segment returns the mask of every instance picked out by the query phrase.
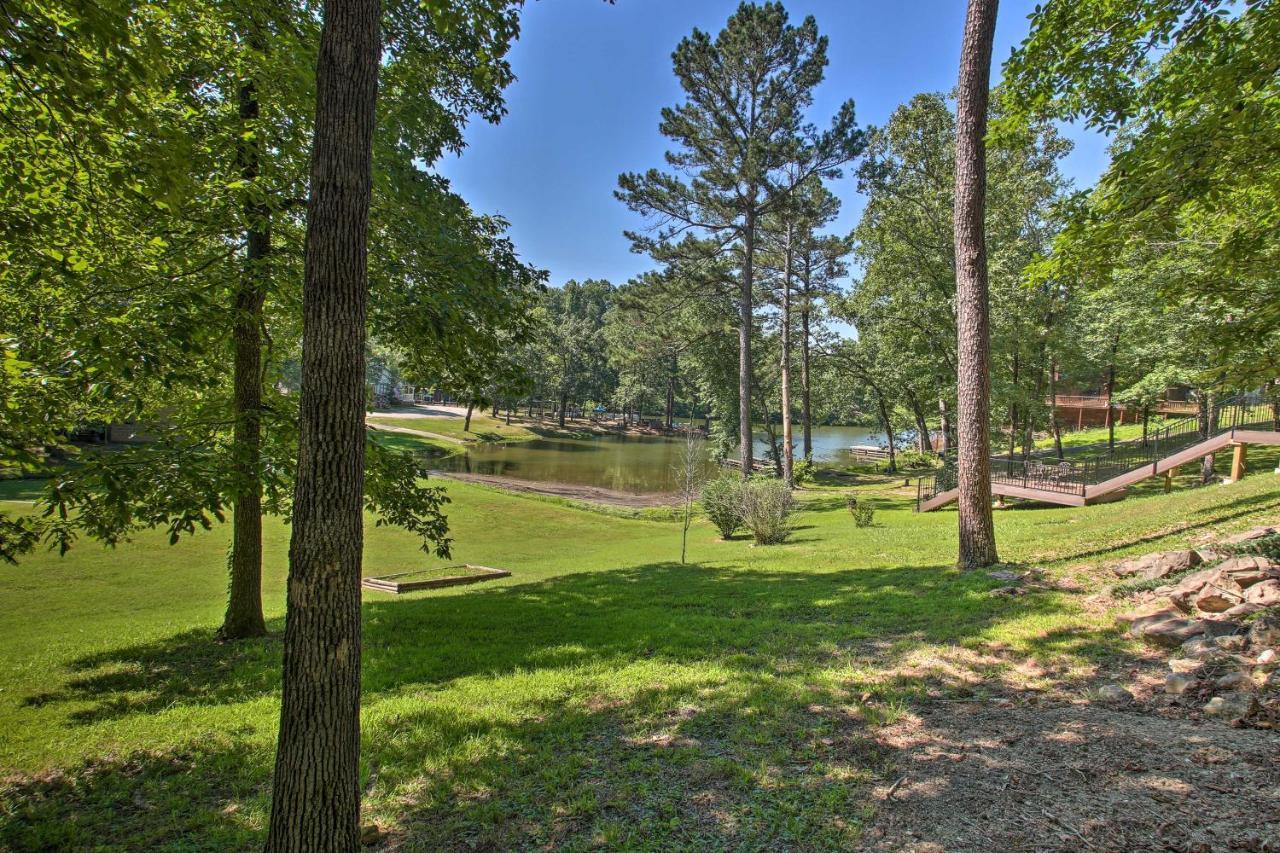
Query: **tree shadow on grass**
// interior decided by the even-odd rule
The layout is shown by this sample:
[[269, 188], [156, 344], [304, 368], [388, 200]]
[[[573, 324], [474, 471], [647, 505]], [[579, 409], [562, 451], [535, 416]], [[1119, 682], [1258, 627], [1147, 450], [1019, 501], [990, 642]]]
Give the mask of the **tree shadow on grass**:
[[[666, 563], [561, 576], [538, 582], [444, 596], [426, 594], [364, 602], [364, 691], [369, 697], [417, 684], [440, 688], [452, 680], [476, 675], [495, 676], [526, 668], [611, 664], [657, 655], [678, 663], [744, 655], [753, 660], [820, 646], [846, 646], [867, 637], [917, 632], [928, 641], [951, 642], [979, 635], [997, 621], [1017, 613], [1052, 612], [1065, 605], [1039, 596], [1019, 599], [1009, 607], [993, 607], [985, 592], [997, 583], [983, 574], [963, 574], [942, 566], [843, 570], [816, 574]], [[85, 724], [155, 712], [178, 705], [217, 705], [237, 703], [279, 692], [280, 638], [216, 645], [206, 631], [193, 630], [161, 640], [88, 655], [73, 661], [67, 681], [24, 699], [27, 706], [73, 703], [70, 719]]]
[[1120, 542], [1090, 543], [1089, 547], [1056, 556], [1054, 562], [1061, 562], [1085, 559], [1111, 553], [1122, 549], [1159, 541], [1175, 533], [1182, 534], [1213, 528], [1231, 521], [1267, 510], [1280, 509], [1280, 497], [1273, 493], [1260, 493], [1255, 495], [1238, 497], [1232, 500], [1217, 504], [1200, 512], [1193, 521], [1189, 520], [1172, 530], [1167, 528], [1131, 538]]
[[[855, 842], [870, 784], [888, 772], [890, 751], [876, 744], [872, 727], [897, 715], [905, 698], [921, 693], [928, 678], [907, 672], [893, 674], [919, 642], [984, 651], [989, 632], [1005, 621], [1060, 613], [1070, 606], [1061, 592], [992, 599], [993, 578], [937, 566], [802, 573], [661, 563], [445, 596], [426, 594], [364, 603], [365, 744], [368, 810], [401, 844], [420, 849], [514, 849], [535, 847], [646, 846], [687, 849], [845, 847]], [[105, 840], [190, 838], [192, 847], [242, 846], [235, 820], [222, 822], [224, 773], [263, 810], [270, 749], [258, 746], [248, 770], [228, 768], [234, 746], [165, 776], [162, 756], [140, 776], [110, 765], [108, 784], [94, 762], [68, 773], [74, 784], [48, 787], [28, 778], [5, 792], [36, 832], [57, 839], [56, 823], [77, 807], [94, 811], [87, 824]], [[158, 712], [173, 706], [238, 703], [278, 692], [279, 642], [216, 646], [201, 632], [187, 632], [160, 642], [84, 657], [66, 686], [41, 696], [40, 702], [88, 703], [74, 718], [81, 723]], [[1098, 645], [1097, 654], [1119, 653], [1111, 640], [1044, 636], [1046, 655]], [[129, 806], [139, 789], [145, 802], [177, 802], [173, 818]], [[990, 677], [1013, 664], [997, 655], [976, 669]]]
[[259, 848], [269, 790], [271, 751], [228, 735], [207, 736], [198, 744], [91, 759], [75, 768], [0, 779], [0, 850], [95, 850], [99, 849], [239, 850]]

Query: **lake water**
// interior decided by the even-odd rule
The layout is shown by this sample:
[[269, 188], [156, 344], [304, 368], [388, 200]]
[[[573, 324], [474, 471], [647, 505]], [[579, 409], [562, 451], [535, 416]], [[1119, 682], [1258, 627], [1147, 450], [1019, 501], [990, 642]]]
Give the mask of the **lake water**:
[[[562, 483], [600, 487], [630, 494], [648, 494], [676, 491], [684, 441], [680, 438], [626, 435], [603, 435], [586, 438], [551, 438], [512, 443], [474, 446], [465, 453], [431, 461], [431, 466], [446, 471], [504, 477], [526, 481]], [[814, 458], [819, 461], [838, 461], [848, 456], [848, 448], [855, 444], [879, 444], [882, 434], [862, 427], [819, 427], [813, 431]], [[762, 458], [768, 448], [767, 439], [759, 432], [754, 453]], [[711, 474], [720, 467], [708, 458], [703, 471]], [[797, 457], [800, 453], [801, 436], [798, 429], [794, 437]]]

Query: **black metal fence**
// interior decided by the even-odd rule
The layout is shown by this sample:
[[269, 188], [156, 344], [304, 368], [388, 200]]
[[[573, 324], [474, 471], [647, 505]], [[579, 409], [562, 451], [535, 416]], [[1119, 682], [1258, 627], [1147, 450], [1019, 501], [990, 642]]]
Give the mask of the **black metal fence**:
[[[1276, 404], [1262, 402], [1254, 394], [1223, 400], [1199, 416], [1176, 420], [1149, 431], [1143, 438], [1064, 449], [1061, 457], [1053, 450], [1040, 449], [1024, 457], [1001, 456], [992, 459], [992, 483], [1084, 497], [1087, 488], [1150, 465], [1213, 436], [1240, 429], [1280, 431]], [[936, 496], [957, 487], [954, 458], [946, 458], [943, 466], [933, 475], [921, 478], [917, 485], [917, 507]]]

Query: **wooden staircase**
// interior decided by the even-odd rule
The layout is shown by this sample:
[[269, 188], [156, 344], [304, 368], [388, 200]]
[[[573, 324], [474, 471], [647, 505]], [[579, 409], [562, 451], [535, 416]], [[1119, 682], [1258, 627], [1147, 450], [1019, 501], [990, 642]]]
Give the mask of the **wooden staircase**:
[[[1188, 433], [1189, 426], [1199, 426], [1197, 419], [1188, 419], [1169, 426], [1141, 444], [1129, 442], [1110, 448], [1082, 448], [1078, 455], [1094, 452], [1098, 457], [1086, 461], [1079, 472], [1070, 469], [1070, 462], [1056, 469], [1037, 460], [1011, 461], [994, 464], [991, 488], [993, 495], [1067, 506], [1083, 506], [1122, 498], [1128, 486], [1165, 473], [1227, 447], [1235, 448], [1230, 481], [1238, 480], [1243, 475], [1245, 450], [1248, 445], [1280, 445], [1280, 433], [1277, 429], [1273, 410], [1260, 404], [1229, 401], [1215, 408], [1214, 423], [1221, 427], [1208, 437], [1197, 441], [1197, 433]], [[958, 488], [954, 487], [954, 470], [944, 470], [933, 478], [923, 478], [918, 485], [917, 511], [927, 513], [958, 500]], [[1071, 473], [1061, 474], [1061, 468], [1067, 468]]]

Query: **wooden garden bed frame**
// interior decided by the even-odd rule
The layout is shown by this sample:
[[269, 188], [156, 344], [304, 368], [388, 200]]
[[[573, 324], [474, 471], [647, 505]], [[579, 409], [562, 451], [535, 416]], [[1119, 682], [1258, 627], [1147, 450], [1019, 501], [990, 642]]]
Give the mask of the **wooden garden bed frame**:
[[397, 580], [419, 574], [418, 570], [377, 577], [366, 577], [362, 579], [362, 588], [398, 594], [405, 592], [470, 584], [510, 576], [510, 571], [483, 566], [468, 564], [459, 564], [448, 568], [464, 568], [473, 574], [439, 577], [420, 580]]

